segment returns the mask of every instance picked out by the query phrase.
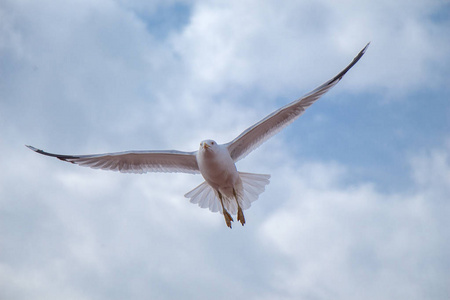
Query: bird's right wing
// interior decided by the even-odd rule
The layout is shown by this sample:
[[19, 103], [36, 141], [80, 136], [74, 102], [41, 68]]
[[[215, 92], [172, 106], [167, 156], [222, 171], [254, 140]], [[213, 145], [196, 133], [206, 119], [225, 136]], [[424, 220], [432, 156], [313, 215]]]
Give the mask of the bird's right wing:
[[125, 173], [133, 173], [160, 172], [179, 172], [195, 174], [200, 174], [196, 158], [196, 152], [185, 152], [172, 150], [170, 151], [132, 151], [90, 155], [65, 155], [49, 153], [31, 146], [26, 146], [30, 149], [40, 154], [58, 158], [60, 160], [96, 169], [119, 171]]
[[370, 43], [368, 43], [359, 53], [348, 66], [333, 78], [299, 99], [292, 102], [269, 115], [265, 118], [247, 129], [235, 139], [225, 145], [228, 149], [231, 156], [235, 162], [243, 158], [259, 146], [268, 139], [290, 124], [305, 112], [304, 111], [339, 82], [342, 78], [359, 60], [364, 54]]

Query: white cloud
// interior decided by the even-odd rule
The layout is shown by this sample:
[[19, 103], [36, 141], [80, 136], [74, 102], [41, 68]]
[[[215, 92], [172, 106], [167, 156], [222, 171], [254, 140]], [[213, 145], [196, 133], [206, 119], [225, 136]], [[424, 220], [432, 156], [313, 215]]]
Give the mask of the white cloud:
[[[30, 183], [35, 195], [26, 197], [30, 189], [18, 190], [13, 186], [2, 191], [2, 206], [8, 208], [4, 223], [17, 227], [4, 236], [9, 243], [2, 245], [4, 259], [0, 272], [6, 292], [23, 299], [34, 293], [37, 299], [65, 297], [74, 298], [107, 297], [114, 292], [123, 297], [170, 297], [185, 294], [187, 298], [207, 297], [231, 286], [232, 290], [218, 298], [238, 297], [272, 299], [319, 298], [358, 299], [362, 297], [373, 299], [399, 297], [444, 299], [448, 289], [446, 282], [448, 243], [448, 215], [450, 208], [446, 200], [450, 194], [446, 180], [436, 180], [434, 185], [425, 184], [414, 174], [426, 172], [431, 179], [450, 172], [447, 147], [411, 158], [412, 190], [384, 193], [379, 192], [374, 184], [355, 180], [352, 171], [337, 163], [292, 163], [293, 158], [280, 148], [269, 147], [269, 152], [282, 151], [268, 161], [273, 181], [259, 201], [247, 212], [248, 224], [244, 227], [235, 226], [231, 231], [225, 228], [221, 215], [202, 210], [181, 196], [201, 179], [195, 176], [166, 174], [127, 175], [84, 169], [55, 161], [56, 168], [44, 169], [41, 162], [28, 157], [25, 163], [33, 169], [25, 178], [19, 179], [20, 167], [16, 174], [11, 163], [5, 166], [12, 179], [5, 183]], [[268, 159], [264, 147], [252, 160], [255, 166]], [[44, 189], [37, 189], [36, 184], [44, 185]], [[18, 217], [26, 213], [30, 218]], [[13, 257], [22, 261], [14, 263]]]
[[[158, 1], [101, 1], [56, 2], [52, 1], [3, 1], [0, 5], [0, 107], [2, 173], [0, 177], [0, 298], [33, 299], [245, 298], [249, 299], [346, 298], [445, 298], [448, 258], [448, 225], [449, 147], [420, 150], [408, 149], [412, 180], [410, 189], [382, 193], [376, 183], [355, 178], [355, 171], [341, 162], [307, 161], [308, 157], [295, 157], [295, 146], [281, 134], [237, 165], [242, 171], [272, 173], [271, 183], [261, 198], [246, 214], [248, 225], [227, 230], [222, 217], [191, 204], [182, 195], [201, 182], [200, 176], [169, 174], [126, 175], [85, 169], [34, 154], [22, 145], [30, 143], [47, 150], [78, 153], [153, 148], [195, 149], [204, 137], [226, 142], [272, 110], [323, 82], [347, 64], [367, 41], [373, 41], [368, 53], [332, 93], [374, 93], [382, 95], [411, 95], [414, 90], [436, 88], [446, 83], [449, 47], [445, 20], [436, 24], [429, 15], [439, 7], [437, 2], [423, 1], [416, 2], [322, 1], [299, 1], [181, 2], [190, 6], [189, 24], [171, 29], [162, 37], [148, 27], [148, 19], [166, 4]], [[367, 155], [377, 155], [366, 147]], [[309, 146], [304, 137], [302, 147]], [[362, 164], [357, 174], [365, 171]]]
[[448, 155], [450, 148], [433, 150], [431, 154], [415, 156], [411, 163], [414, 190], [387, 194], [378, 192], [372, 184], [342, 184], [342, 179], [351, 175], [334, 165], [298, 166], [303, 172], [293, 171], [276, 174], [284, 184], [285, 190], [289, 191], [288, 200], [280, 205], [260, 229], [260, 242], [273, 249], [274, 255], [283, 257], [287, 262], [272, 270], [277, 275], [273, 283], [277, 288], [286, 292], [288, 298], [294, 299], [300, 295], [313, 298], [360, 299], [400, 298], [423, 299], [432, 296], [438, 299], [444, 299], [448, 289], [445, 277], [447, 262], [446, 253], [450, 247], [448, 243], [448, 218], [444, 217], [450, 212], [448, 181], [450, 166]]
[[349, 74], [350, 79], [340, 90], [347, 88], [366, 91], [374, 87], [382, 89], [390, 96], [398, 95], [405, 96], [405, 91], [444, 84], [446, 79], [436, 77], [430, 66], [446, 60], [447, 41], [441, 39], [444, 27], [433, 23], [432, 14], [439, 9], [439, 3], [420, 2], [412, 5], [408, 2], [385, 2], [349, 1], [336, 3], [332, 1], [311, 2], [307, 1], [280, 3], [272, 0], [256, 5], [254, 1], [241, 1], [224, 5], [218, 2], [200, 2], [196, 4], [190, 24], [178, 35], [174, 35], [172, 40], [176, 50], [188, 65], [195, 86], [207, 87], [210, 91], [225, 89], [230, 85], [258, 86], [272, 97], [283, 95], [287, 89], [296, 91], [309, 89], [322, 82], [342, 68], [368, 40], [373, 42], [367, 58], [356, 68], [359, 75]]

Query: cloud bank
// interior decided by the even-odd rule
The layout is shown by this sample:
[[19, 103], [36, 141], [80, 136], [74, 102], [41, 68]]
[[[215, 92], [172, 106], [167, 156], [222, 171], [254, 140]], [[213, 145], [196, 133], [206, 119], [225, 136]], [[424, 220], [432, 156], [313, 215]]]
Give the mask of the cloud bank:
[[[236, 298], [259, 299], [447, 299], [449, 295], [449, 209], [450, 184], [449, 137], [449, 5], [441, 1], [376, 1], [290, 1], [281, 3], [274, 1], [78, 1], [3, 1], [0, 5], [0, 144], [2, 172], [0, 180], [0, 299], [171, 299]], [[336, 74], [369, 41], [373, 42], [365, 56], [334, 90], [309, 109], [304, 116], [238, 164], [241, 171], [272, 174], [270, 186], [246, 214], [247, 225], [227, 230], [222, 217], [189, 203], [182, 195], [203, 181], [199, 176], [180, 174], [126, 175], [81, 168], [34, 154], [23, 146], [28, 143], [52, 152], [72, 154], [95, 153], [137, 149], [164, 149], [195, 150], [202, 139], [211, 138], [225, 143], [275, 109], [304, 94]]]

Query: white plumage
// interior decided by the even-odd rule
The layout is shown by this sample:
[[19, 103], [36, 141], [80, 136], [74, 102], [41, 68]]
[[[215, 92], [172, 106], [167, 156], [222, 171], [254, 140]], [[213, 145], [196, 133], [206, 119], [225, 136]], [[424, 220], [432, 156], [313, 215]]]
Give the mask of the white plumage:
[[257, 174], [238, 172], [235, 163], [247, 155], [268, 139], [290, 124], [301, 115], [310, 106], [339, 82], [349, 69], [353, 67], [364, 54], [369, 44], [367, 44], [346, 68], [334, 77], [298, 100], [294, 101], [272, 113], [254, 125], [250, 127], [229, 143], [221, 145], [212, 140], [201, 141], [199, 151], [185, 152], [172, 150], [168, 151], [132, 151], [91, 155], [64, 155], [49, 153], [30, 146], [26, 146], [35, 152], [45, 155], [55, 157], [61, 160], [92, 168], [116, 171], [128, 173], [165, 172], [179, 172], [195, 174], [201, 173], [205, 180], [204, 182], [185, 195], [192, 203], [196, 203], [202, 208], [208, 208], [213, 212], [220, 211], [224, 216], [227, 226], [231, 227], [232, 218], [230, 214], [237, 214], [237, 218], [243, 226], [245, 222], [243, 210], [248, 209], [264, 190], [269, 181], [270, 175]]
[[[250, 208], [252, 202], [258, 199], [258, 195], [265, 191], [265, 185], [269, 184], [270, 175], [262, 174], [257, 174], [238, 172], [243, 184], [243, 192], [245, 196], [242, 198], [240, 204], [243, 210]], [[216, 191], [205, 181], [189, 192], [185, 194], [185, 198], [190, 198], [190, 203], [197, 204], [202, 208], [209, 208], [210, 211], [217, 212], [221, 210], [220, 202]], [[237, 205], [232, 201], [229, 206], [225, 205], [226, 210], [233, 214], [237, 214]]]

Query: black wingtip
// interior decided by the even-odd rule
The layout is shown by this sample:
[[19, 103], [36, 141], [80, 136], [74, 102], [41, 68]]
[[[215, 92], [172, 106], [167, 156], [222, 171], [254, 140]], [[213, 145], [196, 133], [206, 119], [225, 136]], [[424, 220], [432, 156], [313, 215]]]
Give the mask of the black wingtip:
[[364, 54], [369, 46], [370, 46], [371, 42], [369, 41], [366, 45], [360, 52], [362, 54]]
[[48, 154], [42, 150], [36, 148], [30, 145], [25, 145], [26, 147], [35, 152], [38, 153], [46, 155]]
[[46, 151], [41, 150], [30, 145], [25, 145], [26, 147], [35, 152], [40, 154], [50, 156], [57, 157], [57, 155], [45, 152]]
[[356, 64], [365, 53], [371, 42], [368, 42], [365, 47], [361, 50], [349, 65], [331, 80], [330, 80], [329, 84], [330, 83], [341, 80], [344, 75]]
[[31, 149], [31, 150], [36, 152], [38, 149], [30, 145], [24, 145], [28, 148]]
[[371, 42], [368, 42], [365, 46], [358, 54], [353, 60], [351, 64], [347, 67], [351, 67], [350, 68], [359, 61], [360, 58], [364, 55], [368, 48]]
[[318, 91], [331, 86], [333, 86], [339, 82], [344, 76], [360, 59], [365, 53], [371, 42], [368, 42], [364, 48], [355, 56], [350, 64], [333, 78], [323, 84], [304, 96], [303, 98], [304, 98], [318, 92]]
[[26, 147], [35, 152], [40, 154], [48, 156], [57, 158], [63, 161], [74, 163], [72, 161], [68, 161], [68, 159], [75, 159], [79, 158], [78, 156], [66, 155], [56, 154], [43, 151], [30, 145], [25, 145]]

